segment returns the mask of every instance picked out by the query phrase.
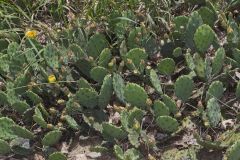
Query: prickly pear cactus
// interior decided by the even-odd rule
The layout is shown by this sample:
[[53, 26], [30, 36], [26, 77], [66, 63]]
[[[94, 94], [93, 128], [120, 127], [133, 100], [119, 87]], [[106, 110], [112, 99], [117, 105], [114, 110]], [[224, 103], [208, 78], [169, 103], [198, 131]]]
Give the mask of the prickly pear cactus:
[[134, 69], [132, 67], [132, 65], [136, 67], [136, 69], [142, 73], [143, 71], [143, 66], [145, 66], [145, 61], [146, 61], [148, 56], [146, 52], [145, 51], [145, 50], [139, 48], [135, 48], [133, 49], [132, 49], [127, 53], [125, 58], [127, 59], [127, 63], [126, 64], [129, 68], [130, 70]]
[[142, 87], [137, 84], [133, 83], [128, 83], [125, 88], [124, 91], [124, 96], [127, 102], [129, 103], [133, 106], [135, 106], [145, 108], [146, 104], [146, 103], [148, 96], [146, 92]]
[[184, 101], [187, 101], [188, 99], [191, 95], [194, 88], [194, 83], [192, 79], [185, 75], [184, 75], [180, 77], [176, 80], [174, 87], [174, 90], [177, 97]]
[[11, 151], [11, 149], [8, 143], [5, 141], [1, 139], [0, 140], [0, 155], [4, 155], [10, 153]]
[[207, 108], [206, 113], [207, 111], [207, 116], [211, 126], [214, 127], [216, 127], [221, 120], [222, 116], [221, 114], [221, 110], [219, 105], [216, 99], [214, 98], [210, 98], [212, 99], [209, 99], [207, 104]]
[[102, 125], [102, 133], [104, 138], [107, 139], [111, 141], [115, 139], [123, 139], [127, 137], [127, 133], [122, 129], [120, 128], [122, 127], [117, 127], [109, 123], [105, 122]]
[[176, 119], [173, 118], [169, 116], [159, 116], [156, 120], [156, 122], [157, 126], [161, 128], [163, 131], [170, 132], [174, 132], [178, 130], [179, 124]]
[[90, 85], [86, 79], [82, 78], [80, 78], [77, 82], [78, 87], [81, 88], [87, 88], [92, 89], [91, 85]]
[[35, 138], [35, 135], [30, 131], [25, 128], [18, 125], [13, 125], [11, 128], [14, 133], [15, 134], [20, 137], [27, 139], [31, 139], [31, 140]]
[[24, 113], [26, 110], [30, 108], [29, 104], [23, 101], [19, 101], [15, 102], [13, 105], [12, 103], [12, 108], [16, 110], [16, 111], [20, 113]]
[[113, 76], [113, 88], [116, 95], [119, 100], [123, 103], [125, 103], [124, 90], [125, 86], [123, 78], [122, 79], [121, 75], [114, 73]]
[[35, 114], [33, 116], [33, 120], [39, 125], [43, 128], [47, 128], [47, 123], [44, 119], [42, 114], [38, 107], [36, 107], [35, 110]]
[[191, 49], [193, 52], [195, 48], [194, 38], [194, 35], [198, 27], [203, 24], [203, 21], [200, 15], [197, 11], [195, 11], [190, 15], [186, 28], [185, 36], [184, 40], [185, 38], [185, 43], [186, 47]]
[[153, 86], [159, 94], [162, 94], [163, 93], [161, 85], [161, 83], [155, 70], [151, 69], [150, 74], [150, 79]]
[[204, 24], [206, 24], [212, 27], [213, 27], [216, 20], [217, 20], [217, 16], [212, 10], [207, 7], [201, 7], [198, 11], [198, 12], [201, 16], [202, 20], [203, 20]]
[[135, 120], [139, 122], [140, 123], [141, 123], [145, 113], [144, 111], [136, 107], [135, 107], [127, 113], [129, 114], [128, 116], [128, 120], [127, 118], [128, 123], [127, 121], [129, 127], [133, 127]]
[[165, 94], [166, 95], [162, 95], [162, 99], [164, 104], [168, 107], [170, 112], [174, 114], [178, 111], [177, 106], [174, 100], [169, 97], [169, 96]]
[[131, 144], [135, 147], [138, 148], [140, 146], [139, 139], [139, 133], [136, 131], [132, 129], [130, 131], [129, 129], [128, 135], [128, 139]]
[[173, 59], [169, 58], [164, 58], [166, 59], [162, 59], [157, 65], [157, 68], [160, 74], [169, 75], [170, 75], [174, 72], [175, 68], [175, 61]]
[[216, 75], [219, 74], [219, 73], [221, 70], [223, 66], [225, 58], [225, 52], [224, 48], [220, 48], [215, 52], [215, 56], [212, 63], [212, 74]]
[[204, 54], [205, 53], [216, 38], [215, 32], [212, 29], [209, 25], [204, 24], [200, 26], [199, 26], [194, 35], [194, 41], [197, 49], [203, 56]]
[[49, 132], [43, 137], [42, 142], [42, 144], [46, 146], [51, 146], [55, 144], [59, 141], [62, 136], [62, 132], [59, 130], [54, 130]]
[[100, 54], [98, 62], [98, 65], [103, 67], [106, 68], [107, 68], [109, 63], [112, 58], [111, 50], [108, 48], [104, 48], [106, 49], [102, 50], [101, 54]]
[[75, 119], [68, 115], [67, 115], [65, 116], [64, 117], [65, 122], [66, 121], [70, 128], [74, 129], [75, 130], [81, 129], [80, 128], [80, 127], [75, 120]]
[[203, 58], [197, 53], [195, 53], [193, 57], [194, 65], [194, 67], [195, 65], [194, 70], [198, 77], [202, 79], [206, 79], [206, 64]]
[[108, 48], [108, 43], [104, 35], [99, 33], [98, 33], [96, 34], [95, 34], [91, 37], [90, 38], [87, 44], [87, 55], [93, 57], [94, 59], [98, 57], [101, 53], [104, 48]]
[[230, 160], [239, 160], [240, 158], [240, 141], [236, 141], [231, 147], [229, 147], [226, 154], [227, 154], [227, 159]]
[[63, 153], [59, 152], [56, 152], [52, 153], [50, 156], [49, 154], [48, 160], [67, 160], [67, 158]]
[[108, 70], [106, 68], [98, 66], [99, 67], [95, 67], [90, 71], [90, 75], [92, 79], [99, 83], [103, 83], [102, 82], [104, 78], [108, 73]]
[[206, 94], [206, 100], [211, 99], [209, 98], [213, 98], [220, 99], [222, 97], [224, 90], [223, 83], [219, 81], [215, 81], [210, 84], [212, 85], [210, 85], [208, 90]]
[[158, 100], [157, 99], [154, 103], [153, 107], [154, 111], [154, 113], [155, 117], [162, 116], [168, 116], [170, 113], [169, 108], [162, 102]]
[[77, 91], [75, 99], [83, 106], [89, 108], [95, 108], [93, 107], [97, 106], [98, 100], [98, 94], [95, 90], [87, 88], [81, 88]]
[[103, 109], [108, 105], [111, 99], [112, 94], [113, 90], [113, 86], [112, 79], [111, 75], [107, 75], [107, 77], [106, 75], [103, 81], [103, 84], [102, 84], [98, 100], [98, 106], [102, 108]]
[[15, 123], [12, 119], [5, 117], [1, 117], [0, 120], [0, 139], [5, 140], [11, 140], [17, 137], [14, 133], [11, 128], [12, 125], [15, 125]]

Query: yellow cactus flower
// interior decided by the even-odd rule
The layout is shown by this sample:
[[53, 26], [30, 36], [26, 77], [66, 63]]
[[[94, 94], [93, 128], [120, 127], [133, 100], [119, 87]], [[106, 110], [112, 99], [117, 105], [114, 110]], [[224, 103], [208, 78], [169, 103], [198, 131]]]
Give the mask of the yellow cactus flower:
[[26, 37], [29, 38], [33, 39], [36, 38], [37, 35], [37, 31], [35, 30], [28, 30], [25, 34]]
[[56, 82], [56, 78], [55, 75], [51, 74], [53, 75], [49, 75], [48, 78], [48, 82], [51, 83], [55, 83]]

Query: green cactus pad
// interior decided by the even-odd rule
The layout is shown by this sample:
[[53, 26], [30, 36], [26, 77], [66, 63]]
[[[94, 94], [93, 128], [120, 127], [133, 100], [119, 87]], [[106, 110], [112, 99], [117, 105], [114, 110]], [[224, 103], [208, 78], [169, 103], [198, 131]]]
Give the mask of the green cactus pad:
[[212, 74], [217, 75], [219, 74], [223, 66], [225, 58], [225, 52], [224, 48], [220, 48], [215, 52], [215, 56], [212, 63]]
[[207, 116], [211, 126], [214, 127], [216, 127], [221, 120], [222, 116], [221, 114], [221, 110], [219, 105], [216, 99], [214, 98], [210, 98], [212, 99], [209, 99], [207, 104], [207, 108], [206, 113], [207, 111]]
[[202, 57], [197, 53], [195, 53], [193, 57], [194, 64], [195, 68], [194, 69], [195, 72], [199, 78], [204, 79], [206, 78], [206, 64]]
[[11, 151], [11, 149], [8, 143], [5, 141], [1, 139], [0, 140], [0, 155], [4, 155], [10, 153]]
[[89, 108], [95, 108], [93, 107], [97, 106], [98, 100], [98, 94], [95, 90], [86, 88], [81, 88], [77, 91], [76, 96], [77, 97], [75, 97], [78, 102], [83, 106]]
[[113, 88], [116, 95], [119, 100], [123, 103], [125, 103], [124, 90], [125, 86], [123, 78], [122, 79], [121, 75], [114, 73], [113, 76]]
[[103, 34], [97, 33], [95, 34], [90, 38], [88, 43], [87, 46], [87, 55], [93, 57], [93, 58], [97, 58], [101, 53], [104, 48], [108, 48], [108, 42]]
[[173, 52], [173, 56], [177, 58], [178, 57], [182, 56], [183, 55], [182, 50], [182, 48], [180, 47], [176, 47], [178, 48], [175, 48]]
[[12, 127], [15, 123], [12, 119], [5, 117], [1, 117], [0, 120], [0, 139], [5, 140], [11, 140], [17, 137], [14, 133], [11, 128], [11, 125]]
[[75, 102], [73, 98], [72, 98], [68, 100], [66, 104], [66, 108], [67, 114], [71, 115], [80, 114], [78, 113], [82, 112], [83, 109], [79, 103]]
[[99, 96], [98, 101], [98, 106], [103, 109], [106, 108], [109, 103], [110, 102], [113, 90], [112, 78], [111, 75], [107, 75], [107, 77], [106, 75], [103, 81], [103, 83], [101, 87]]
[[212, 10], [207, 7], [201, 7], [198, 11], [198, 12], [201, 16], [204, 23], [204, 24], [208, 24], [209, 26], [213, 27], [216, 20], [217, 20], [217, 16]]
[[0, 91], [0, 105], [9, 105], [8, 98], [7, 94], [2, 91]]
[[15, 102], [15, 103], [11, 105], [13, 109], [14, 109], [18, 112], [20, 113], [24, 113], [26, 110], [30, 108], [30, 107], [26, 102], [22, 101], [19, 101]]
[[73, 52], [74, 56], [73, 57], [75, 62], [80, 59], [85, 57], [86, 56], [84, 52], [81, 47], [76, 44], [72, 44], [69, 46], [69, 50]]
[[236, 89], [236, 97], [239, 98], [240, 98], [240, 81], [238, 81]]
[[211, 98], [215, 98], [219, 99], [223, 96], [224, 90], [223, 83], [219, 81], [215, 81], [210, 84], [212, 85], [210, 85], [208, 90], [206, 94], [206, 100], [210, 99]]
[[24, 127], [22, 127], [18, 125], [14, 125], [12, 126], [11, 127], [11, 128], [14, 133], [15, 134], [20, 137], [27, 139], [32, 139], [30, 140], [34, 139], [35, 136], [34, 135], [31, 131], [28, 130]]
[[154, 72], [156, 71], [152, 69], [150, 72], [150, 80], [153, 86], [159, 94], [162, 94], [163, 93], [161, 85], [161, 83], [156, 72]]
[[58, 142], [62, 136], [62, 132], [58, 130], [54, 130], [49, 132], [43, 137], [42, 142], [42, 144], [46, 146], [52, 146], [56, 144], [57, 142], [58, 144]]
[[138, 148], [140, 146], [139, 137], [139, 133], [138, 132], [134, 130], [130, 130], [128, 134], [128, 139], [131, 144], [136, 148]]
[[240, 141], [236, 141], [231, 147], [229, 147], [226, 154], [227, 154], [227, 159], [230, 160], [239, 160], [240, 158]]
[[35, 109], [35, 113], [33, 117], [33, 120], [39, 125], [43, 128], [47, 128], [47, 123], [44, 119], [41, 112], [37, 106]]
[[31, 101], [33, 103], [36, 105], [40, 103], [42, 103], [43, 99], [42, 101], [42, 98], [35, 93], [31, 91], [27, 91], [27, 93], [26, 91], [24, 95], [26, 95]]
[[142, 67], [141, 61], [146, 61], [148, 56], [146, 52], [145, 51], [145, 50], [138, 48], [133, 48], [135, 49], [131, 49], [126, 55], [126, 59], [128, 59], [132, 60], [134, 66], [138, 69], [140, 69], [141, 65]]
[[109, 48], [105, 48], [101, 53], [99, 57], [98, 64], [100, 66], [107, 68], [108, 66], [108, 64], [112, 58], [111, 50]]
[[156, 122], [157, 126], [161, 128], [163, 130], [167, 132], [174, 132], [178, 130], [179, 124], [176, 119], [173, 118], [169, 116], [159, 116], [156, 120]]
[[117, 145], [114, 145], [114, 152], [116, 157], [120, 160], [124, 160], [124, 153], [121, 147]]
[[162, 95], [162, 99], [164, 103], [169, 109], [170, 112], [174, 114], [176, 113], [178, 109], [177, 110], [177, 106], [174, 100], [172, 99], [167, 95]]
[[92, 89], [91, 85], [90, 85], [86, 79], [82, 78], [80, 78], [77, 82], [79, 88], [87, 88]]
[[75, 119], [68, 115], [67, 116], [66, 114], [65, 119], [70, 128], [75, 129], [73, 130], [78, 130], [80, 127], [75, 120]]
[[236, 48], [234, 48], [233, 51], [233, 58], [238, 64], [239, 67], [240, 65], [240, 50]]
[[102, 82], [104, 78], [108, 73], [108, 70], [106, 68], [98, 66], [99, 67], [95, 67], [91, 69], [90, 74], [91, 78], [97, 82], [99, 83], [103, 83]]
[[51, 154], [50, 154], [48, 158], [48, 160], [67, 160], [67, 158], [63, 153], [59, 152], [55, 152]]
[[194, 34], [199, 26], [203, 24], [203, 21], [200, 15], [197, 11], [193, 11], [195, 12], [192, 12], [189, 18], [186, 28], [185, 36], [184, 40], [185, 38], [185, 43], [186, 47], [191, 49], [193, 52], [195, 49], [194, 38]]
[[194, 88], [194, 83], [192, 79], [185, 75], [184, 75], [180, 77], [176, 80], [174, 87], [174, 91], [176, 96], [182, 100], [185, 101], [189, 100], [188, 99], [191, 95]]
[[132, 106], [143, 107], [143, 109], [146, 105], [146, 103], [148, 96], [146, 92], [142, 87], [137, 84], [133, 83], [128, 83], [125, 88], [124, 91], [124, 97], [125, 97], [127, 102], [131, 104]]
[[195, 67], [194, 60], [191, 54], [192, 53], [187, 52], [185, 55], [185, 59], [187, 66], [190, 70], [194, 71]]
[[144, 111], [136, 107], [133, 108], [133, 109], [128, 112], [129, 113], [128, 118], [128, 126], [131, 127], [133, 126], [135, 120], [136, 120], [141, 124], [143, 118], [145, 113]]
[[169, 108], [162, 102], [158, 100], [156, 100], [155, 102], [154, 100], [153, 110], [154, 108], [154, 113], [155, 117], [162, 116], [168, 116], [170, 113]]
[[204, 24], [200, 26], [199, 26], [195, 34], [194, 35], [194, 40], [196, 47], [201, 54], [204, 54], [205, 53], [216, 38], [215, 32], [212, 29], [209, 25]]
[[113, 125], [106, 122], [105, 121], [102, 125], [103, 129], [102, 127], [102, 133], [104, 138], [110, 140], [119, 139], [123, 139], [127, 137], [127, 133], [119, 127], [117, 127]]
[[76, 64], [76, 66], [80, 72], [87, 76], [87, 77], [91, 77], [90, 74], [91, 69], [94, 67], [94, 63], [88, 59], [80, 59]]
[[48, 65], [52, 68], [56, 69], [60, 67], [59, 62], [59, 56], [60, 56], [58, 51], [56, 47], [57, 46], [52, 45], [54, 44], [49, 43], [48, 44], [45, 48], [43, 54], [43, 56]]
[[170, 75], [174, 72], [175, 68], [175, 61], [173, 59], [169, 58], [164, 58], [166, 59], [162, 59], [157, 65], [157, 68], [160, 74], [169, 75]]

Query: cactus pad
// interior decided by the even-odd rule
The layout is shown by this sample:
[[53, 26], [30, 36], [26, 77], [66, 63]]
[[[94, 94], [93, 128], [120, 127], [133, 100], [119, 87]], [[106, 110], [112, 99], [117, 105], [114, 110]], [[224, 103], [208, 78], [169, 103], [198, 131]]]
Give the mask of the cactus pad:
[[221, 110], [219, 105], [216, 99], [214, 98], [212, 98], [208, 100], [207, 106], [207, 110], [206, 110], [208, 118], [209, 121], [211, 126], [214, 127], [216, 127], [221, 120], [222, 116], [221, 115]]
[[162, 94], [163, 93], [161, 85], [161, 83], [156, 72], [154, 72], [156, 71], [152, 69], [150, 72], [150, 79], [153, 86], [159, 94]]
[[105, 48], [101, 53], [99, 57], [98, 64], [100, 66], [107, 68], [108, 66], [108, 64], [112, 58], [111, 50], [109, 48]]
[[127, 102], [131, 104], [133, 106], [141, 107], [145, 107], [146, 105], [146, 103], [148, 96], [145, 90], [140, 86], [134, 83], [128, 83], [125, 88], [124, 91], [124, 97], [125, 97]]
[[93, 57], [93, 58], [97, 58], [101, 53], [104, 48], [108, 48], [108, 43], [104, 35], [102, 34], [96, 33], [98, 34], [95, 34], [90, 38], [88, 43], [87, 46], [87, 55]]
[[212, 63], [212, 73], [215, 75], [219, 74], [219, 73], [221, 70], [223, 66], [225, 58], [225, 52], [224, 48], [220, 48], [215, 52], [215, 56]]
[[170, 112], [174, 114], [177, 112], [177, 106], [174, 100], [172, 99], [167, 95], [162, 95], [162, 97], [164, 104], [168, 107]]
[[113, 88], [116, 95], [119, 100], [123, 103], [125, 103], [124, 90], [125, 86], [123, 78], [118, 74], [114, 73], [113, 76]]
[[210, 85], [208, 90], [206, 94], [207, 94], [206, 97], [207, 100], [213, 97], [214, 98], [220, 99], [222, 97], [224, 90], [222, 82], [218, 81], [215, 81], [210, 84], [212, 85]]
[[160, 74], [169, 75], [170, 75], [174, 72], [175, 68], [175, 61], [173, 59], [169, 58], [164, 58], [166, 59], [162, 59], [157, 65], [157, 68]]
[[68, 115], [67, 116], [66, 114], [65, 119], [70, 128], [75, 129], [73, 130], [78, 130], [80, 127], [75, 120], [75, 119]]
[[15, 134], [19, 136], [20, 137], [27, 139], [31, 139], [31, 140], [35, 138], [33, 137], [35, 137], [33, 133], [25, 128], [18, 125], [13, 125], [11, 128], [14, 133]]
[[104, 78], [108, 73], [108, 70], [106, 68], [98, 66], [99, 67], [93, 67], [95, 68], [91, 69], [90, 74], [91, 78], [97, 82], [99, 83], [103, 83], [102, 82]]
[[194, 35], [194, 40], [196, 47], [201, 54], [204, 54], [205, 53], [216, 38], [215, 32], [213, 31], [209, 25], [204, 24], [200, 26], [199, 26]]
[[98, 94], [95, 90], [86, 88], [80, 88], [76, 94], [76, 97], [75, 97], [78, 102], [83, 106], [89, 108], [95, 108], [93, 107], [97, 106], [98, 100]]
[[104, 122], [102, 125], [102, 133], [104, 138], [110, 140], [114, 140], [115, 138], [118, 139], [123, 139], [127, 137], [127, 133], [119, 127], [117, 127], [109, 123]]
[[42, 144], [46, 146], [52, 146], [57, 143], [58, 143], [58, 142], [62, 136], [62, 132], [58, 130], [54, 130], [49, 132], [43, 137], [42, 142]]
[[158, 100], [157, 99], [154, 103], [153, 108], [154, 106], [154, 113], [155, 117], [162, 116], [168, 116], [170, 113], [169, 108], [162, 102]]
[[102, 84], [98, 100], [98, 106], [102, 108], [103, 110], [108, 105], [111, 99], [112, 94], [113, 90], [112, 78], [111, 75], [107, 75], [107, 77], [106, 75], [103, 81], [103, 84]]
[[131, 60], [133, 64], [136, 68], [137, 69], [139, 70], [141, 66], [142, 66], [141, 61], [146, 61], [146, 60], [148, 56], [145, 51], [145, 50], [138, 48], [133, 48], [135, 49], [131, 49], [126, 55], [126, 59], [127, 59]]
[[55, 152], [50, 155], [49, 156], [48, 160], [67, 160], [67, 158], [63, 153], [59, 152]]
[[177, 97], [184, 101], [187, 101], [188, 99], [191, 95], [194, 88], [194, 83], [192, 79], [187, 76], [184, 75], [180, 77], [176, 80], [174, 87], [174, 90]]
[[17, 137], [14, 133], [11, 128], [11, 126], [15, 124], [15, 123], [12, 119], [5, 117], [1, 117], [0, 120], [0, 139], [5, 140], [11, 140]]
[[0, 140], [0, 155], [4, 155], [10, 153], [11, 151], [11, 149], [8, 143], [5, 141], [1, 139]]
[[30, 108], [30, 107], [26, 102], [22, 101], [19, 101], [15, 102], [13, 105], [12, 103], [12, 108], [16, 110], [16, 111], [20, 113], [24, 113], [26, 110]]
[[227, 159], [230, 160], [239, 160], [240, 158], [240, 141], [236, 141], [232, 146], [228, 148], [227, 153]]
[[236, 89], [236, 97], [239, 98], [240, 98], [240, 81], [238, 81]]
[[178, 130], [179, 124], [176, 119], [173, 118], [169, 116], [159, 116], [156, 120], [156, 122], [157, 126], [161, 128], [163, 130], [167, 132], [174, 132]]

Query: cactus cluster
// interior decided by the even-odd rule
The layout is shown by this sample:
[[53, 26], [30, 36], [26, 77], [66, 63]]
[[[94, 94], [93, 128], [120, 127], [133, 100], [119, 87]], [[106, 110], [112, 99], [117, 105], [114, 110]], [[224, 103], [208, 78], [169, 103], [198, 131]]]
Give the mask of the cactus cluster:
[[[162, 2], [154, 1], [134, 0], [121, 2], [106, 0], [87, 4], [83, 3], [59, 1], [43, 3], [37, 0], [36, 3], [31, 2], [27, 5], [14, 1], [11, 5], [6, 2], [0, 3], [1, 16], [0, 31], [0, 155], [8, 156], [12, 154], [26, 158], [41, 150], [43, 157], [52, 160], [62, 160], [69, 159], [68, 155], [58, 150], [64, 140], [68, 142], [76, 136], [96, 134], [101, 144], [94, 147], [96, 152], [107, 151], [114, 153], [117, 158], [122, 160], [155, 159], [198, 159], [199, 148], [192, 147], [187, 143], [186, 149], [168, 149], [162, 154], [157, 154], [166, 143], [175, 147], [190, 137], [194, 137], [197, 143], [205, 149], [214, 150], [223, 150], [227, 159], [239, 159], [238, 125], [239, 121], [240, 76], [240, 39], [239, 18], [237, 14], [238, 2], [219, 4], [214, 1], [202, 0], [172, 1], [166, 0]], [[51, 29], [38, 21], [39, 13], [35, 12], [36, 8], [43, 10], [49, 7], [48, 15], [53, 19], [48, 24], [54, 24]], [[28, 24], [32, 27], [37, 27], [39, 35], [36, 30], [23, 32]], [[74, 17], [76, 12], [80, 11], [84, 17]], [[55, 22], [55, 13], [58, 20], [63, 19], [64, 23]], [[205, 131], [200, 134], [194, 132]], [[179, 138], [177, 143], [172, 142]], [[67, 5], [75, 3], [72, 7]], [[36, 15], [33, 19], [30, 15]], [[84, 7], [80, 9], [75, 6]], [[7, 12], [11, 12], [8, 17]]]

